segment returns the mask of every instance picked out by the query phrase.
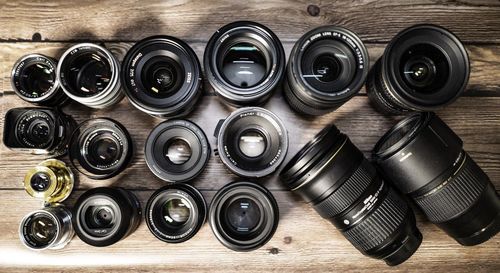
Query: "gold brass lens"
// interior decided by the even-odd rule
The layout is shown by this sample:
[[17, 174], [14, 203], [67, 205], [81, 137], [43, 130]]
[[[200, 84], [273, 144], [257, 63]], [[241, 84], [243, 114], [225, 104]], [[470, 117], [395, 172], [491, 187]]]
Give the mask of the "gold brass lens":
[[48, 203], [54, 203], [63, 201], [68, 197], [72, 190], [74, 185], [74, 177], [72, 172], [64, 162], [54, 159], [49, 159], [42, 162], [32, 169], [28, 171], [24, 179], [24, 188], [29, 195], [35, 198], [40, 199]]

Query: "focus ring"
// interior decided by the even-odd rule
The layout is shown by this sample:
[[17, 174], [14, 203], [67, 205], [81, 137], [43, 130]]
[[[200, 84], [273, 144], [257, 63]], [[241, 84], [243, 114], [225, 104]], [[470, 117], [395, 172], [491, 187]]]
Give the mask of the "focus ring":
[[430, 221], [436, 223], [448, 221], [464, 212], [474, 204], [487, 184], [487, 179], [481, 179], [480, 175], [484, 173], [476, 163], [466, 153], [463, 165], [455, 176], [450, 179], [446, 184], [442, 184], [441, 188], [435, 192], [428, 193], [422, 196], [415, 198], [416, 202], [424, 212]]
[[402, 224], [406, 214], [408, 213], [408, 205], [391, 187], [386, 197], [382, 202], [379, 207], [374, 209], [374, 211], [358, 224], [344, 232], [344, 236], [357, 248], [363, 251], [367, 251], [380, 245], [396, 231]]
[[382, 74], [381, 70], [382, 64], [380, 59], [375, 64], [371, 72], [368, 77], [366, 85], [366, 91], [368, 96], [373, 103], [376, 108], [381, 111], [390, 114], [401, 114], [408, 111], [400, 106], [398, 102], [394, 100], [390, 94], [387, 86], [382, 78]]
[[301, 113], [314, 116], [318, 116], [326, 114], [332, 111], [331, 109], [325, 109], [315, 108], [310, 106], [306, 104], [301, 101], [296, 97], [297, 95], [291, 88], [288, 82], [289, 81], [285, 81], [285, 88], [284, 92], [285, 96], [291, 107], [293, 109]]

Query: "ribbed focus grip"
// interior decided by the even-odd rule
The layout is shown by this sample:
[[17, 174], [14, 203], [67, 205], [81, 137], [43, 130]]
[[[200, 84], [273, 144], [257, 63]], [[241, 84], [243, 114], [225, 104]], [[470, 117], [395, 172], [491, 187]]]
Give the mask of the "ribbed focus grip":
[[344, 235], [354, 246], [362, 251], [367, 251], [376, 247], [380, 247], [382, 243], [394, 233], [403, 223], [405, 216], [408, 212], [409, 208], [406, 202], [390, 187], [386, 197], [382, 202], [379, 207], [377, 207], [363, 220], [356, 225], [349, 229], [344, 231]]
[[456, 175], [440, 188], [434, 191], [415, 198], [415, 201], [424, 212], [430, 221], [436, 223], [447, 221], [463, 213], [474, 204], [487, 184], [488, 180], [485, 174], [475, 162], [466, 153], [463, 165]]
[[367, 188], [376, 175], [375, 171], [371, 164], [364, 158], [362, 162], [358, 168], [338, 189], [325, 199], [313, 206], [316, 211], [324, 218], [328, 219], [333, 217], [345, 210], [355, 202]]
[[287, 82], [283, 85], [285, 85], [285, 89], [284, 93], [287, 100], [291, 107], [295, 110], [302, 113], [309, 115], [317, 116], [326, 114], [332, 111], [334, 109], [325, 109], [312, 107], [304, 103], [298, 99], [291, 89], [291, 88], [288, 82]]

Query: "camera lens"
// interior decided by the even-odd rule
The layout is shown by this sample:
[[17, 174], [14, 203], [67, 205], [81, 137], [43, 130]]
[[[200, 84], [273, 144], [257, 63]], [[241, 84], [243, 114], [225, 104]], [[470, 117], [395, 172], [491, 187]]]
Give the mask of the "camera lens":
[[314, 209], [324, 218], [328, 220], [363, 254], [376, 259], [382, 259], [389, 265], [393, 266], [402, 263], [412, 256], [421, 243], [422, 236], [416, 226], [414, 215], [407, 202], [387, 183], [378, 176], [375, 169], [358, 148], [351, 142], [347, 136], [339, 131], [334, 125], [330, 125], [317, 134], [315, 138], [303, 147], [290, 161], [284, 168], [280, 175], [281, 180], [294, 192], [302, 197], [304, 201], [311, 203]]
[[373, 156], [383, 175], [401, 191], [411, 197], [422, 210], [430, 221], [434, 223], [462, 245], [476, 245], [486, 241], [497, 234], [500, 228], [500, 202], [493, 185], [488, 177], [483, 171], [463, 149], [463, 142], [439, 117], [432, 113], [419, 113], [404, 119], [387, 132], [377, 143], [373, 152]]
[[100, 187], [86, 191], [77, 201], [74, 208], [75, 212], [74, 229], [81, 240], [90, 245], [99, 247], [111, 245], [126, 237], [136, 229], [140, 223], [141, 211], [140, 203], [132, 192], [126, 190], [121, 188], [114, 188]]
[[383, 55], [376, 63], [369, 74], [367, 82], [367, 93], [374, 106], [380, 111], [392, 114], [399, 114], [410, 111], [429, 111], [437, 109], [452, 102], [464, 91], [468, 81], [470, 71], [468, 55], [461, 41], [449, 31], [438, 26], [432, 25], [416, 25], [402, 31], [394, 37], [385, 50]]
[[168, 36], [152, 36], [137, 43], [127, 52], [122, 65], [122, 81], [126, 94], [133, 105], [140, 110], [154, 116], [168, 118], [184, 116], [191, 112], [202, 91], [202, 77], [201, 68], [196, 55], [189, 45], [179, 39]]
[[209, 221], [213, 232], [221, 243], [230, 249], [237, 251], [249, 251], [254, 250], [262, 246], [271, 239], [277, 227], [279, 218], [279, 210], [276, 201], [269, 190], [257, 184], [249, 182], [234, 182], [227, 185], [217, 192], [212, 201], [209, 212]]
[[240, 176], [247, 177], [263, 177], [274, 172], [284, 160], [288, 149], [288, 137], [286, 129], [281, 120], [273, 113], [263, 108], [255, 107], [247, 107], [236, 110], [224, 120], [219, 121], [215, 133], [217, 137], [217, 148], [221, 161], [234, 173]]
[[31, 103], [47, 106], [58, 106], [62, 104], [67, 100], [67, 96], [60, 90], [58, 82], [56, 78], [56, 61], [49, 57], [39, 54], [30, 54], [20, 58], [12, 68], [11, 79], [12, 88], [20, 98]]
[[42, 162], [32, 169], [28, 171], [24, 179], [24, 188], [29, 195], [36, 198], [41, 199], [47, 203], [63, 202], [72, 191], [74, 184], [74, 177], [70, 168], [62, 161], [54, 159], [49, 159]]
[[187, 241], [194, 236], [205, 222], [207, 211], [207, 206], [201, 193], [195, 188], [187, 184], [170, 184], [167, 186], [163, 187], [154, 193], [148, 201], [146, 208], [146, 222], [150, 231], [159, 239], [168, 243], [179, 243]]
[[221, 28], [212, 36], [207, 45], [204, 56], [204, 64], [209, 83], [218, 95], [225, 101], [232, 105], [239, 106], [261, 104], [268, 99], [280, 83], [284, 73], [285, 57], [283, 48], [277, 36], [269, 28], [254, 22], [241, 21], [231, 23]]
[[195, 124], [186, 120], [172, 120], [161, 123], [153, 129], [146, 140], [145, 151], [146, 162], [149, 168], [156, 176], [165, 181], [170, 182], [185, 182], [191, 180], [200, 174], [203, 170], [208, 162], [210, 155], [210, 147], [207, 139], [203, 131]]
[[302, 36], [295, 44], [290, 55], [286, 75], [285, 96], [293, 109], [301, 113], [309, 115], [321, 115], [335, 110], [359, 92], [368, 74], [369, 60], [367, 50], [359, 37], [354, 33], [344, 28], [333, 26], [323, 26], [314, 29]]
[[74, 232], [71, 221], [71, 212], [62, 205], [55, 205], [57, 206], [47, 207], [30, 213], [23, 218], [20, 224], [19, 235], [22, 243], [27, 247], [33, 250], [56, 249], [62, 248], [71, 240], [74, 235]]
[[69, 48], [62, 56], [57, 68], [57, 78], [64, 92], [72, 99], [89, 107], [101, 109], [116, 104], [123, 98], [123, 94], [120, 89], [119, 74], [119, 64], [116, 58], [105, 48], [96, 44], [82, 43]]
[[124, 170], [131, 160], [133, 151], [133, 145], [132, 140], [126, 128], [117, 121], [107, 118], [97, 118], [85, 121], [79, 125], [73, 134], [70, 143], [69, 156], [74, 167], [81, 173], [94, 179], [105, 179], [113, 177], [117, 175]]

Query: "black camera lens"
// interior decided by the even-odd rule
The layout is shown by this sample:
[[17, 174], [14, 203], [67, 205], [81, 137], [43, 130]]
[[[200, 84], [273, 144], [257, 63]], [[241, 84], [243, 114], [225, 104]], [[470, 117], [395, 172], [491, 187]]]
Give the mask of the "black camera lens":
[[314, 29], [302, 36], [293, 47], [287, 67], [285, 90], [285, 96], [293, 109], [301, 113], [309, 115], [321, 115], [335, 110], [359, 92], [368, 74], [369, 62], [369, 57], [366, 49], [360, 38], [354, 33], [342, 27], [330, 26], [323, 26]]
[[433, 113], [419, 113], [404, 119], [387, 132], [376, 145], [373, 152], [373, 156], [385, 178], [391, 182], [402, 192], [412, 198], [425, 214], [430, 221], [434, 223], [462, 245], [476, 245], [486, 241], [497, 234], [500, 228], [500, 201], [493, 185], [488, 177], [483, 171], [463, 149], [463, 142], [440, 118]]
[[197, 233], [205, 221], [207, 213], [207, 206], [201, 193], [195, 188], [187, 184], [182, 184], [176, 183], [163, 187], [154, 193], [150, 198], [146, 206], [146, 213], [145, 218], [149, 229], [153, 234], [157, 238], [168, 243], [179, 243], [187, 241]]
[[176, 38], [168, 36], [153, 36], [142, 40], [134, 45], [127, 53], [122, 64], [122, 81], [125, 92], [132, 104], [140, 110], [154, 116], [168, 118], [184, 116], [191, 112], [202, 91], [202, 76], [200, 64], [195, 53], [188, 44]]
[[385, 50], [383, 55], [376, 63], [369, 74], [367, 82], [367, 93], [373, 104], [379, 111], [392, 114], [399, 114], [410, 111], [429, 111], [437, 109], [454, 101], [465, 90], [468, 80], [470, 71], [468, 55], [461, 41], [449, 31], [438, 26], [432, 25], [416, 25], [402, 31], [394, 37]]
[[346, 135], [340, 132], [333, 124], [324, 129], [298, 152], [283, 169], [280, 175], [281, 180], [294, 192], [303, 198], [306, 202], [311, 203], [314, 209], [324, 218], [328, 220], [363, 254], [376, 259], [382, 259], [389, 265], [393, 266], [402, 263], [412, 256], [421, 243], [422, 236], [416, 226], [414, 214], [406, 201], [386, 182], [381, 179], [372, 165]]
[[105, 48], [96, 44], [82, 43], [74, 46], [70, 48], [63, 54], [57, 67], [57, 78], [64, 92], [72, 99], [89, 107], [100, 109], [111, 106], [119, 102], [124, 96], [120, 89], [119, 74], [119, 63], [112, 53]]
[[75, 123], [71, 117], [66, 115], [59, 110], [50, 108], [15, 108], [8, 110], [5, 116], [5, 122], [3, 138], [5, 145], [9, 148], [17, 150], [26, 150], [33, 154], [39, 154], [53, 156], [58, 156], [66, 153], [70, 135], [75, 127]]
[[133, 152], [133, 145], [131, 137], [125, 127], [118, 122], [108, 118], [96, 118], [85, 121], [78, 126], [71, 137], [69, 153], [70, 159], [74, 167], [81, 173], [94, 179], [106, 179], [117, 175], [127, 167], [131, 160]]
[[101, 187], [91, 189], [82, 194], [77, 201], [74, 208], [74, 212], [75, 218], [73, 223], [75, 231], [82, 241], [90, 245], [100, 247], [112, 245], [130, 234], [138, 227], [141, 217], [141, 208], [139, 202], [133, 193], [121, 188], [114, 188]]
[[203, 170], [208, 162], [210, 155], [210, 147], [207, 139], [203, 131], [195, 124], [186, 120], [172, 120], [161, 123], [153, 129], [146, 140], [145, 151], [145, 156], [146, 162], [149, 168], [156, 176], [165, 181], [170, 182], [185, 182], [191, 180], [200, 174]]
[[210, 206], [209, 215], [210, 225], [214, 234], [221, 243], [230, 249], [237, 251], [249, 251], [254, 250], [262, 246], [271, 239], [278, 225], [279, 215], [279, 211], [277, 203], [270, 191], [260, 185], [250, 182], [233, 182], [220, 189], [214, 197]]
[[274, 172], [284, 160], [288, 149], [288, 137], [286, 129], [281, 120], [273, 113], [263, 108], [255, 107], [246, 107], [237, 110], [232, 113], [224, 120], [219, 121], [214, 135], [217, 137], [217, 150], [223, 164], [231, 171], [239, 176], [248, 177], [263, 177]]
[[207, 45], [204, 56], [204, 65], [209, 83], [218, 95], [228, 103], [237, 106], [261, 104], [269, 98], [281, 82], [285, 66], [285, 57], [283, 48], [277, 36], [269, 28], [254, 22], [240, 21], [231, 23], [221, 28], [212, 36]]
[[49, 57], [39, 54], [30, 54], [20, 58], [13, 67], [11, 75], [11, 80], [12, 88], [20, 98], [31, 103], [46, 106], [57, 106], [61, 105], [67, 100], [67, 96], [62, 91], [56, 78], [56, 61]]

